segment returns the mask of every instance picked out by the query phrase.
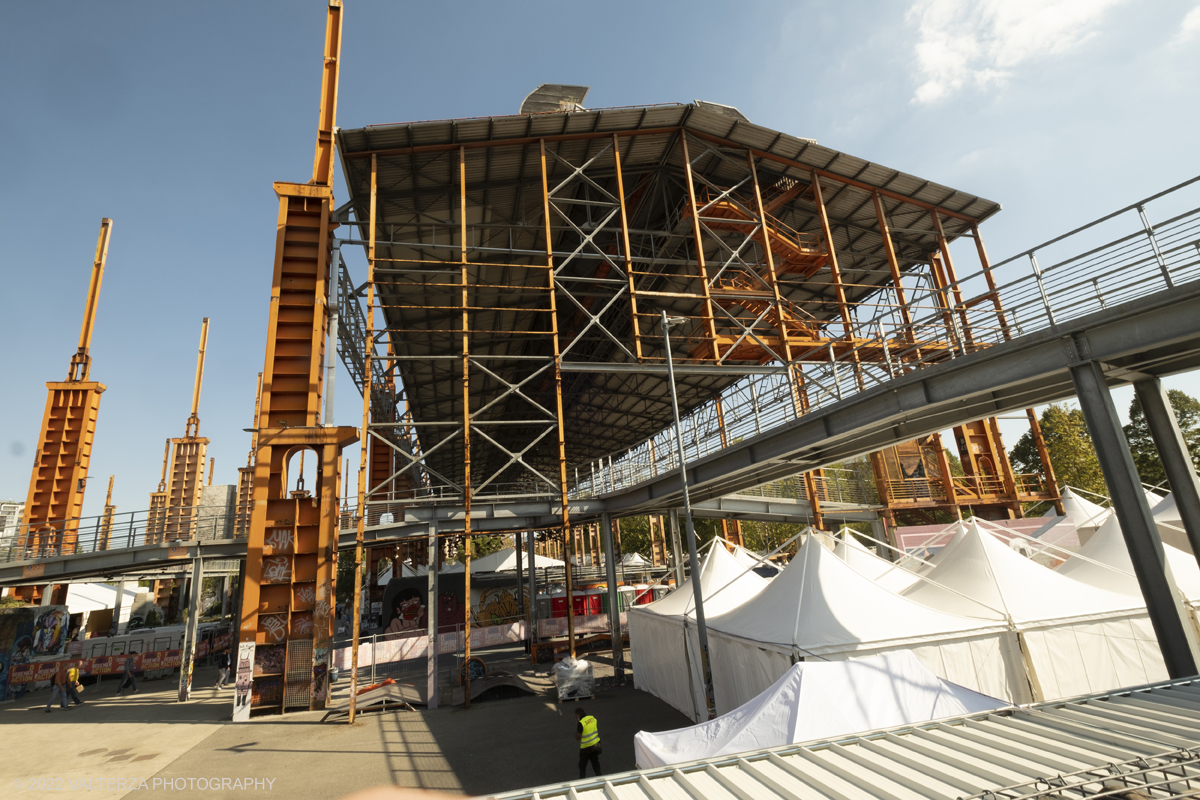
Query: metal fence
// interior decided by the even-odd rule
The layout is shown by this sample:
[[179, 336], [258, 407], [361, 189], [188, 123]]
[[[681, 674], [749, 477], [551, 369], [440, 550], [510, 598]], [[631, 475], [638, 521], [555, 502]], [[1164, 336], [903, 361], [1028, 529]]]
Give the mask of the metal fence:
[[21, 525], [0, 541], [0, 562], [50, 558], [180, 541], [245, 539], [244, 514], [215, 510], [210, 506], [171, 507]]

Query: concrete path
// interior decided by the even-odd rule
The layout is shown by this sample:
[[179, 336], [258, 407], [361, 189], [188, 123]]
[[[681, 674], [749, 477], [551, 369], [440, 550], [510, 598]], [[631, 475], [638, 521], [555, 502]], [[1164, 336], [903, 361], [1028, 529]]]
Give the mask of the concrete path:
[[[114, 680], [86, 690], [84, 707], [44, 714], [45, 691], [0, 708], [0, 733], [12, 754], [16, 742], [21, 756], [0, 759], [0, 797], [43, 797], [36, 781], [51, 781], [60, 797], [116, 798], [292, 796], [332, 800], [369, 787], [391, 785], [478, 795], [576, 779], [578, 746], [573, 737], [575, 703], [558, 704], [546, 696], [476, 702], [468, 712], [460, 708], [362, 713], [354, 726], [319, 722], [323, 712], [294, 713], [236, 725], [227, 723], [233, 691], [198, 688], [191, 703], [176, 703], [176, 681], [142, 682], [140, 694], [116, 699]], [[601, 763], [606, 773], [634, 769], [632, 737], [639, 730], [664, 730], [688, 725], [688, 719], [650, 695], [628, 688], [600, 689], [596, 698], [582, 704], [598, 719], [604, 750]], [[212, 687], [215, 670], [197, 670], [195, 687]], [[145, 780], [145, 790], [129, 791]]]

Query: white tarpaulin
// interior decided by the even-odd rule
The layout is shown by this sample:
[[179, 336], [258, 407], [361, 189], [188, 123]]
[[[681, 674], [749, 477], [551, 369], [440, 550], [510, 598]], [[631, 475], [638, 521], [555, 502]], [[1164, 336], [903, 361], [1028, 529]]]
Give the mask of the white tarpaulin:
[[694, 726], [657, 733], [641, 731], [634, 737], [635, 757], [639, 770], [788, 744], [825, 739], [1005, 707], [1010, 704], [937, 678], [909, 651], [901, 650], [861, 659], [829, 662], [805, 662], [794, 665], [765, 692], [729, 713]]
[[[843, 532], [843, 537], [834, 548], [834, 553], [859, 574], [869, 578], [882, 587], [898, 594], [913, 584], [917, 579], [917, 574], [901, 567], [876, 555], [858, 541], [852, 533]], [[913, 566], [920, 566], [919, 562], [913, 561]]]
[[801, 548], [787, 568], [752, 599], [730, 611], [709, 618], [709, 638], [717, 713], [728, 713], [768, 688], [797, 660], [840, 660], [908, 648], [938, 676], [988, 695], [1022, 703], [1028, 699], [1028, 687], [1014, 637], [1005, 626], [940, 612], [891, 593], [856, 572], [812, 537]]
[[905, 597], [941, 611], [1014, 624], [1022, 637], [1037, 700], [1049, 700], [1150, 682], [1167, 677], [1142, 605], [1135, 598], [1091, 584], [1078, 582], [1027, 559], [973, 521], [963, 524], [964, 534], [940, 553], [939, 563], [904, 593]]
[[[472, 560], [471, 569], [472, 573], [511, 571], [517, 571], [517, 558], [515, 548], [505, 548], [486, 556]], [[535, 554], [533, 563], [536, 569], [560, 567], [565, 566], [563, 561]], [[526, 571], [529, 567], [529, 553], [523, 549], [521, 556], [522, 566]]]
[[[698, 638], [694, 622], [694, 598], [690, 577], [679, 588], [654, 603], [632, 607], [627, 615], [635, 686], [649, 692], [693, 719], [707, 718], [707, 706], [703, 684], [703, 672], [700, 664]], [[700, 582], [706, 618], [729, 610], [757, 595], [768, 582], [748, 569], [719, 542], [710, 549], [702, 565]]]
[[637, 568], [641, 567], [648, 568], [652, 566], [651, 563], [644, 558], [637, 552], [632, 552], [624, 555], [620, 562], [623, 567], [632, 568]]
[[1156, 504], [1151, 504], [1152, 514], [1162, 540], [1165, 544], [1169, 544], [1188, 554], [1192, 554], [1192, 548], [1182, 521], [1180, 512], [1174, 498], [1173, 494], [1169, 494]]
[[[1103, 507], [1084, 498], [1069, 487], [1064, 487], [1061, 492], [1061, 499], [1065, 516], [1069, 517], [1076, 527], [1081, 542], [1086, 542], [1088, 537], [1106, 520], [1113, 514], [1112, 509]], [[1053, 517], [1058, 513], [1052, 505], [1042, 516], [1047, 517]]]
[[[1057, 573], [1079, 582], [1101, 587], [1136, 598], [1138, 603], [1142, 603], [1142, 594], [1134, 573], [1132, 564], [1119, 522], [1114, 515], [1105, 522], [1081, 549], [1058, 568]], [[1177, 586], [1191, 602], [1200, 602], [1200, 569], [1194, 556], [1164, 543], [1164, 550]]]

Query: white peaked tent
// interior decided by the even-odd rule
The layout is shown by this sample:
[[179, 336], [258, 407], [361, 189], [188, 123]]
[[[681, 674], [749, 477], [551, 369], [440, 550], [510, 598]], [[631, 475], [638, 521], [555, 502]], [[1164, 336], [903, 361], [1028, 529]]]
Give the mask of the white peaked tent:
[[[1058, 568], [1057, 573], [1082, 583], [1101, 587], [1136, 598], [1136, 602], [1142, 603], [1142, 596], [1118, 520], [1114, 515], [1104, 523], [1081, 549]], [[1177, 586], [1192, 604], [1200, 603], [1200, 569], [1194, 556], [1164, 543], [1164, 551]]]
[[1190, 554], [1193, 549], [1185, 531], [1180, 513], [1173, 494], [1169, 494], [1156, 504], [1152, 504], [1152, 514], [1163, 542]]
[[1137, 599], [1093, 585], [1075, 581], [1025, 558], [973, 521], [963, 524], [964, 535], [946, 548], [939, 563], [903, 594], [906, 598], [939, 610], [1008, 624], [1020, 633], [1035, 700], [1048, 700], [1152, 682], [1167, 676], [1146, 612]]
[[856, 537], [849, 533], [845, 533], [834, 549], [834, 554], [847, 563], [852, 569], [890, 591], [899, 593], [911, 585], [918, 579], [918, 575], [876, 555], [860, 543]]
[[[635, 686], [655, 695], [694, 720], [708, 718], [697, 634], [694, 621], [694, 596], [691, 577], [677, 589], [656, 602], [631, 608], [627, 613]], [[760, 593], [768, 582], [745, 567], [719, 542], [709, 550], [701, 569], [700, 583], [706, 618], [729, 610]]]
[[1015, 638], [1004, 625], [943, 613], [893, 594], [858, 573], [811, 537], [800, 549], [787, 568], [752, 599], [727, 612], [709, 617], [709, 639], [717, 714], [728, 713], [767, 689], [797, 661], [839, 660], [911, 648], [919, 660], [940, 677], [979, 692], [1018, 703], [1028, 699], [1028, 688]]
[[[517, 558], [515, 548], [505, 548], [487, 556], [472, 560], [471, 569], [472, 573], [511, 571], [517, 571]], [[533, 562], [536, 569], [559, 567], [565, 566], [563, 561], [535, 554]], [[529, 568], [529, 553], [523, 550], [521, 555], [522, 566], [525, 570]]]
[[804, 662], [793, 665], [784, 675], [764, 692], [729, 713], [694, 726], [659, 733], [639, 732], [634, 739], [636, 766], [643, 769], [807, 741], [814, 741], [1005, 707], [1010, 704], [937, 678], [909, 651], [901, 650], [861, 659], [827, 662]]
[[[1086, 499], [1069, 487], [1064, 487], [1061, 493], [1061, 499], [1064, 509], [1065, 515], [1070, 518], [1078, 530], [1081, 542], [1086, 542], [1088, 537], [1107, 519], [1114, 514], [1112, 509], [1103, 507]], [[1050, 518], [1058, 513], [1053, 506], [1041, 516]]]
[[624, 567], [631, 568], [648, 568], [652, 566], [651, 563], [644, 558], [637, 552], [632, 552], [624, 555], [619, 563]]

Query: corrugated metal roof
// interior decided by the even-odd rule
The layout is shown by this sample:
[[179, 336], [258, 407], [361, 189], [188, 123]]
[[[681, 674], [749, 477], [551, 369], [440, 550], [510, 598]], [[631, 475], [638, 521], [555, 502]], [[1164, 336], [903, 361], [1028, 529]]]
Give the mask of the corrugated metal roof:
[[[1195, 797], [1200, 793], [1200, 679], [1197, 678], [875, 732], [838, 740], [785, 746], [668, 767], [632, 772], [496, 795], [506, 800], [570, 797], [582, 800], [758, 800], [762, 798], [973, 798], [992, 800], [1039, 797]], [[1125, 794], [1135, 787], [1141, 794]]]

